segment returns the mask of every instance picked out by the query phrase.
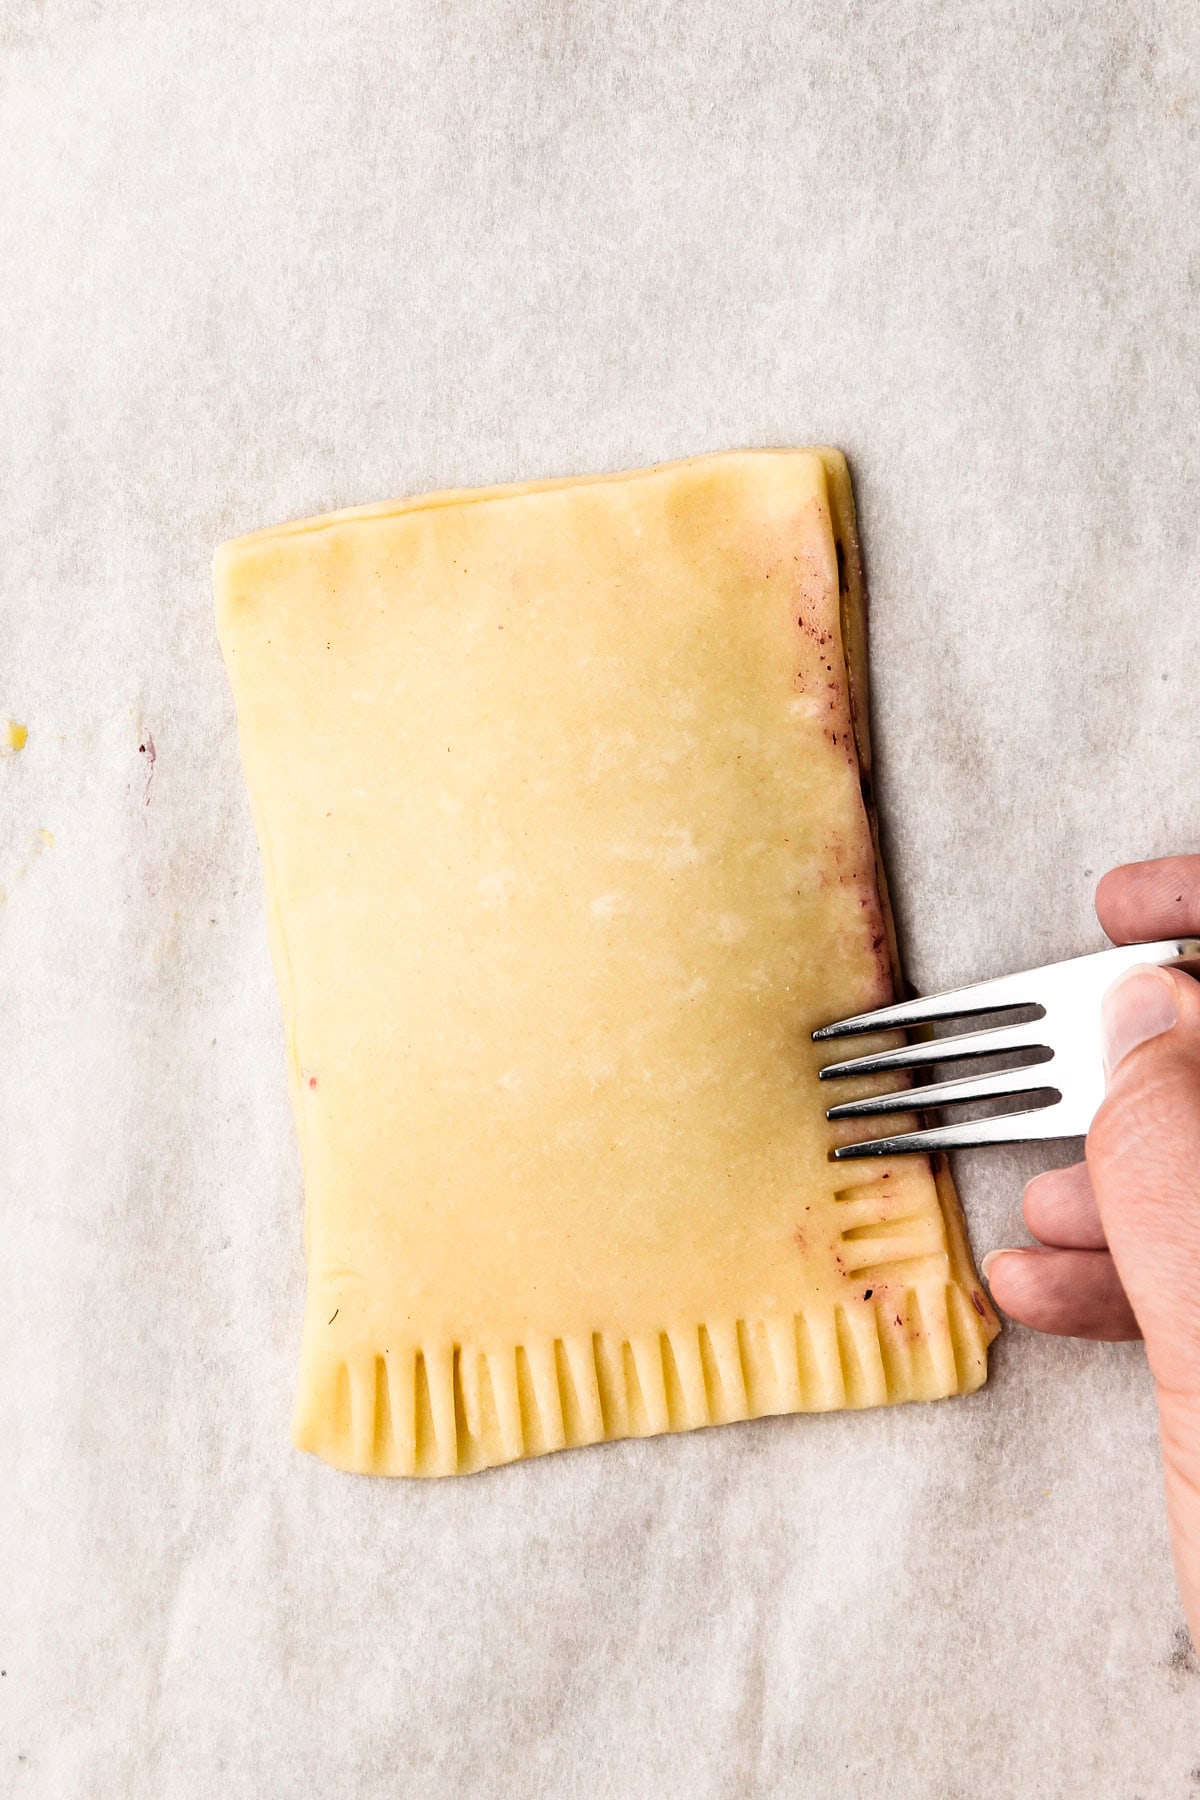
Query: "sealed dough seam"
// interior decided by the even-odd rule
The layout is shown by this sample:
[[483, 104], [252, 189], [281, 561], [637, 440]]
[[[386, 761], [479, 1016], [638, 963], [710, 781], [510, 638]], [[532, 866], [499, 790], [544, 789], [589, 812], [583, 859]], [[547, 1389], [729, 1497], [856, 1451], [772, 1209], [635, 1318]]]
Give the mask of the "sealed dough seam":
[[913, 1263], [911, 1284], [892, 1283], [877, 1297], [810, 1306], [803, 1314], [706, 1321], [626, 1338], [601, 1331], [490, 1349], [464, 1344], [382, 1347], [333, 1362], [319, 1357], [301, 1390], [295, 1423], [295, 1444], [346, 1470], [393, 1475], [453, 1475], [569, 1447], [788, 1413], [860, 1408], [974, 1392], [986, 1380], [988, 1344], [993, 1333], [981, 1294], [935, 1271], [923, 1278]]

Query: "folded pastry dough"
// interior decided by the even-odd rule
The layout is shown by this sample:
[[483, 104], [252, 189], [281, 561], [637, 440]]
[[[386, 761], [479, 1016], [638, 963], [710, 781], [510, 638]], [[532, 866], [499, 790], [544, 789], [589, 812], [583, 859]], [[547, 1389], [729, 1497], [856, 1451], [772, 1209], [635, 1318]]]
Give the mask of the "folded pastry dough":
[[840, 454], [822, 450], [722, 454], [620, 476], [438, 494], [262, 531], [220, 548], [215, 566], [218, 615], [261, 850], [305, 1177], [308, 1283], [294, 1441], [346, 1470], [450, 1474], [560, 1447], [779, 1413], [955, 1395], [982, 1384], [995, 1320], [976, 1281], [953, 1187], [922, 1158], [835, 1165], [812, 1028], [891, 998], [896, 957], [869, 805], [863, 593], [848, 474]]

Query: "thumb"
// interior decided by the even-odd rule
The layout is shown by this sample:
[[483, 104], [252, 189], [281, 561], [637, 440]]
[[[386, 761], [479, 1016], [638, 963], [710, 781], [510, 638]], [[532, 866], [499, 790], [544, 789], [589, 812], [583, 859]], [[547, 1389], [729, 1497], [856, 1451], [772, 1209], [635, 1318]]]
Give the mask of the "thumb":
[[1145, 1341], [1149, 1363], [1161, 1390], [1200, 1399], [1200, 985], [1179, 971], [1141, 965], [1125, 974], [1106, 995], [1101, 1016], [1108, 1092], [1087, 1136], [1087, 1164], [1107, 1242]]
[[1200, 1643], [1200, 986], [1179, 972], [1141, 966], [1125, 975], [1104, 998], [1102, 1020], [1108, 1092], [1088, 1135], [1087, 1162], [1101, 1220], [1118, 1273], [1142, 1331], [1157, 1391], [1168, 1518], [1175, 1564], [1190, 1628]]

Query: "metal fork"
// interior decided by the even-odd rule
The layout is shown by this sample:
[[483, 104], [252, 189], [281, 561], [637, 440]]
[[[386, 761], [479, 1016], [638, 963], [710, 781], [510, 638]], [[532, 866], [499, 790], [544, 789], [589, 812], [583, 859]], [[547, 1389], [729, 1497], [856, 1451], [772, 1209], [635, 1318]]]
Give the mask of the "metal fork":
[[842, 1145], [832, 1153], [839, 1160], [1085, 1135], [1102, 1100], [1105, 1086], [1099, 1032], [1100, 1008], [1104, 992], [1125, 971], [1140, 964], [1177, 965], [1200, 974], [1200, 937], [1123, 946], [886, 1007], [825, 1026], [812, 1034], [815, 1041], [1013, 1011], [1033, 1013], [1027, 1020], [905, 1044], [823, 1067], [821, 1080], [923, 1069], [938, 1063], [1021, 1053], [1021, 1065], [918, 1086], [830, 1106], [828, 1120], [865, 1118], [924, 1111], [992, 1099], [1023, 1099], [1032, 1103], [1020, 1109]]

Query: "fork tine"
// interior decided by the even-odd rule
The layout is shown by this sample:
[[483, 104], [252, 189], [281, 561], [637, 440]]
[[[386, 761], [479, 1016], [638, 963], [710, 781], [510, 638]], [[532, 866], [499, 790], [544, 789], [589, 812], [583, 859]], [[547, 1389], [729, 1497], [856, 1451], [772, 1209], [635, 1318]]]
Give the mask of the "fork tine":
[[887, 1006], [833, 1023], [813, 1032], [812, 1037], [816, 1041], [898, 1027], [933, 1023], [951, 1018], [1038, 1004], [1031, 990], [1036, 984], [1029, 972], [1022, 972]]
[[1003, 1052], [1050, 1048], [1036, 1034], [1037, 1020], [1031, 1023], [954, 1035], [915, 1044], [908, 1044], [826, 1066], [818, 1072], [821, 1080], [876, 1073]]
[[933, 1084], [911, 1087], [894, 1092], [838, 1104], [828, 1109], [826, 1116], [829, 1120], [877, 1116], [900, 1112], [913, 1112], [963, 1101], [1015, 1096], [1051, 1088], [1051, 1083], [1032, 1079], [1050, 1067], [1046, 1062], [1018, 1068]]
[[967, 1121], [839, 1146], [831, 1154], [836, 1161], [872, 1157], [954, 1150], [993, 1144], [1048, 1139], [1076, 1134], [1060, 1111], [1062, 1102], [1049, 1102], [1044, 1106], [973, 1121]]

